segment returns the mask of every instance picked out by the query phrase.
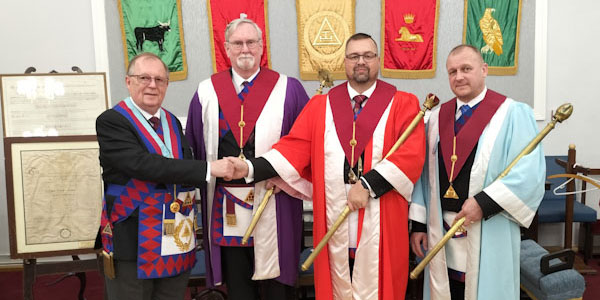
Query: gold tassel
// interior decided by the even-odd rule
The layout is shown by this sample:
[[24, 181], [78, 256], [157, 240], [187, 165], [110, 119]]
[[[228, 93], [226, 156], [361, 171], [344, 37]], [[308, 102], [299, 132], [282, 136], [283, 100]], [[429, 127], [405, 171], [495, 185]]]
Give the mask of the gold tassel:
[[226, 214], [226, 221], [228, 226], [235, 226], [237, 225], [236, 216], [235, 214]]
[[115, 273], [114, 262], [113, 253], [112, 251], [109, 255], [104, 249], [102, 252], [104, 274], [110, 279], [115, 279]]
[[175, 231], [175, 220], [164, 220], [163, 223], [163, 235], [173, 235]]

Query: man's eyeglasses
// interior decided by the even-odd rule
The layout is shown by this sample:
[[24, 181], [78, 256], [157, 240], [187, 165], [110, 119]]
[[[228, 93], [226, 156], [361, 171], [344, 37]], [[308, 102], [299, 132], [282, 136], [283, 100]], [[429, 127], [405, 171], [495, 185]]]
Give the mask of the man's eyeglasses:
[[245, 43], [248, 48], [249, 49], [253, 49], [257, 48], [260, 44], [261, 40], [250, 40], [246, 41], [236, 41], [228, 42], [228, 43], [232, 48], [236, 50], [241, 50], [243, 47]]
[[354, 54], [346, 55], [346, 59], [350, 60], [350, 61], [355, 63], [359, 61], [361, 56], [365, 62], [370, 62], [374, 60], [377, 56], [377, 54], [370, 52], [363, 54]]
[[149, 75], [143, 74], [141, 75], [128, 75], [128, 76], [136, 78], [140, 84], [146, 85], [150, 84], [153, 79], [155, 83], [155, 84], [162, 87], [166, 86], [168, 83], [168, 79], [163, 77], [158, 76], [154, 77], [153, 77]]

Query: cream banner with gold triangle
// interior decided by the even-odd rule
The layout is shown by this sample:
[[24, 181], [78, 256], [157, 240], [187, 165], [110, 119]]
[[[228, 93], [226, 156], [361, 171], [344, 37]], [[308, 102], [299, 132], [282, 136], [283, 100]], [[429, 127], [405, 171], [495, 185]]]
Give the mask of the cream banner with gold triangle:
[[300, 76], [302, 80], [317, 80], [319, 70], [327, 70], [333, 77], [333, 79], [346, 79], [344, 67], [345, 42], [354, 32], [355, 27], [354, 22], [355, 0], [332, 0], [328, 1], [316, 0], [296, 0], [298, 32], [299, 62]]

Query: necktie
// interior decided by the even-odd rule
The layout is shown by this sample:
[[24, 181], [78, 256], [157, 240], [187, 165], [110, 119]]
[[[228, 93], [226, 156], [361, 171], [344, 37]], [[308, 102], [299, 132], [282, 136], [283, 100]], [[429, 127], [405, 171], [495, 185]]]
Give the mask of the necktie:
[[469, 105], [465, 104], [458, 109], [462, 112], [461, 113], [460, 117], [456, 120], [454, 125], [455, 133], [456, 134], [460, 133], [459, 132], [466, 123], [468, 119], [472, 116], [473, 110]]
[[253, 85], [253, 83], [251, 82], [245, 81], [242, 83], [243, 87], [239, 94], [238, 93], [238, 98], [243, 102], [249, 91], [249, 87]]
[[157, 131], [160, 126], [160, 119], [155, 116], [152, 116], [149, 120], [154, 130]]
[[154, 116], [149, 119], [149, 120], [153, 128], [161, 140], [165, 141], [164, 140], [161, 123], [159, 118]]
[[367, 99], [367, 96], [363, 95], [357, 95], [353, 97], [354, 105], [354, 106], [353, 110], [355, 115], [360, 111], [362, 103]]

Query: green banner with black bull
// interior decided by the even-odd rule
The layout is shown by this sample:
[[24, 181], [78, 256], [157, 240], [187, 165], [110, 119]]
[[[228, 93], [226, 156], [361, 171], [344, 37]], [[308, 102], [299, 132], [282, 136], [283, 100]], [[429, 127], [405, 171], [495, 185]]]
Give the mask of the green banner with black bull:
[[164, 61], [168, 68], [170, 73], [169, 79], [174, 81], [179, 80], [184, 80], [187, 76], [187, 67], [183, 33], [181, 7], [181, 0], [118, 0], [121, 23], [121, 29], [124, 48], [125, 66], [127, 68], [130, 60], [138, 54], [145, 52], [151, 52], [157, 55]]
[[484, 60], [488, 65], [488, 74], [493, 75], [512, 75], [516, 74], [518, 67], [519, 33], [521, 4], [521, 0], [506, 0], [502, 1], [492, 0], [465, 0], [464, 20], [463, 39], [463, 43], [471, 45], [480, 50]]

